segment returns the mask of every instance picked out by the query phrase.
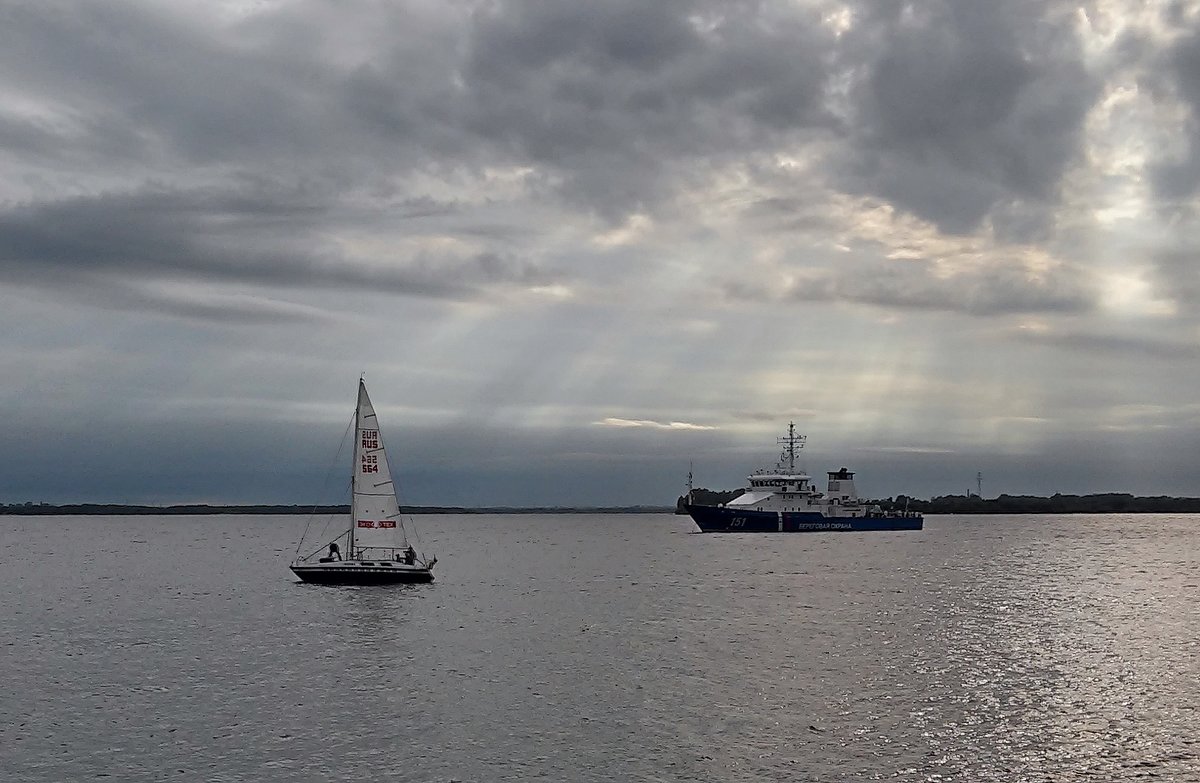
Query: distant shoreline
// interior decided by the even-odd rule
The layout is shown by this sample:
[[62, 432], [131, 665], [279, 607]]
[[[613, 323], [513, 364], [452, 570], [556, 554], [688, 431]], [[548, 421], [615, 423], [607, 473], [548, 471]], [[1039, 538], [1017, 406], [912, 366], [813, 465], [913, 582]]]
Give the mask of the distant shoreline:
[[[0, 515], [42, 516], [61, 515], [218, 515], [227, 514], [272, 515], [350, 514], [350, 505], [224, 505], [186, 504], [163, 506], [85, 503], [81, 504], [22, 504], [0, 505]], [[599, 514], [670, 513], [675, 510], [670, 506], [578, 507], [474, 507], [411, 506], [401, 508], [404, 513], [417, 515], [426, 514], [571, 514], [592, 513]]]
[[[1054, 495], [1050, 497], [1007, 495], [986, 499], [975, 496], [940, 496], [927, 500], [902, 496], [864, 501], [887, 510], [908, 510], [930, 515], [1161, 513], [1200, 513], [1200, 498], [1160, 496], [1141, 497], [1123, 493], [1107, 493], [1090, 495]], [[21, 516], [82, 515], [175, 515], [186, 516], [235, 514], [265, 515], [350, 514], [350, 505], [248, 504], [240, 505], [176, 504], [166, 506], [86, 503], [72, 504], [21, 503], [17, 504], [0, 504], [0, 515]], [[402, 507], [404, 513], [418, 515], [456, 514], [466, 515], [479, 514], [501, 515], [522, 514], [658, 514], [683, 513], [681, 497], [676, 506], [637, 505], [608, 507], [588, 506], [488, 507], [426, 506]], [[703, 504], [723, 504], [740, 492], [720, 492], [696, 489], [696, 500]]]

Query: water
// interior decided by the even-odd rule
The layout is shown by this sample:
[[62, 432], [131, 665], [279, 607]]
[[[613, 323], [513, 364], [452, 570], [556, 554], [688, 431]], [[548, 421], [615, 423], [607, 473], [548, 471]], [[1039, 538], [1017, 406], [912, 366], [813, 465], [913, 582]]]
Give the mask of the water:
[[286, 567], [305, 519], [298, 517], [0, 517], [0, 676], [0, 780], [363, 781], [870, 781], [1048, 781], [1161, 779], [1200, 782], [1200, 516], [941, 517], [928, 519], [922, 533], [750, 535], [698, 535], [683, 516], [419, 516], [422, 544], [441, 558], [433, 586], [333, 588], [297, 584]]

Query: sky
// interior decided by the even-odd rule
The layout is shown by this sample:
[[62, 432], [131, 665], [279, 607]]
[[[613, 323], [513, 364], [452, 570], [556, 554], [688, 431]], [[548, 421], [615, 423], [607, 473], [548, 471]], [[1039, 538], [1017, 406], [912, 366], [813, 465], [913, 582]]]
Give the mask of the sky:
[[697, 486], [729, 490], [776, 460], [788, 421], [808, 437], [801, 464], [814, 475], [848, 465], [866, 497], [959, 495], [982, 484], [983, 495], [1109, 492], [1200, 496], [1200, 5], [1194, 2], [610, 0], [225, 0], [15, 0], [0, 7], [0, 502], [251, 503], [337, 502], [350, 479], [343, 439], [362, 374], [378, 412], [403, 503], [461, 505], [673, 504], [692, 468]]

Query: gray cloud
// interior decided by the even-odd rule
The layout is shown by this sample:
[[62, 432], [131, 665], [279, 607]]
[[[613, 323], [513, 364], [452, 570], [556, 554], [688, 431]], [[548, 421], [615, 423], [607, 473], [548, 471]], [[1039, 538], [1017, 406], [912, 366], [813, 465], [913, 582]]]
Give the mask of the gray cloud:
[[1013, 334], [1015, 339], [1026, 343], [1070, 349], [1072, 353], [1081, 353], [1098, 357], [1112, 357], [1127, 356], [1148, 357], [1158, 360], [1173, 361], [1200, 359], [1200, 344], [1163, 336], [1148, 336], [1094, 333], [1071, 331], [1020, 331]]
[[1175, 200], [1192, 196], [1200, 184], [1200, 31], [1194, 28], [1174, 42], [1160, 58], [1163, 74], [1168, 84], [1183, 102], [1188, 114], [1188, 122], [1182, 131], [1188, 147], [1182, 159], [1159, 163], [1153, 172], [1153, 179], [1157, 192], [1166, 199]]
[[1184, 318], [1196, 318], [1196, 313], [1191, 309], [1200, 299], [1200, 247], [1189, 250], [1176, 250], [1159, 253], [1155, 257], [1159, 287], [1164, 296], [1172, 300], [1185, 310]]
[[[1061, 173], [1076, 151], [1080, 123], [1097, 90], [1079, 64], [1078, 43], [1050, 10], [1037, 6], [926, 3], [905, 14], [857, 7], [855, 26], [838, 39], [816, 13], [772, 2], [574, 3], [514, 1], [449, 7], [439, 13], [413, 5], [355, 5], [379, 33], [362, 57], [336, 59], [322, 41], [320, 24], [335, 41], [341, 25], [323, 2], [291, 5], [220, 31], [155, 7], [126, 3], [78, 7], [25, 6], [14, 11], [3, 62], [28, 85], [85, 128], [83, 142], [123, 147], [125, 156], [160, 167], [231, 164], [248, 171], [284, 163], [331, 194], [421, 170], [443, 177], [496, 165], [540, 167], [526, 182], [530, 194], [552, 201], [562, 198], [615, 220], [648, 209], [709, 177], [715, 166], [799, 148], [816, 139], [848, 141], [827, 162], [835, 181], [852, 192], [877, 194], [953, 232], [969, 231], [994, 209], [999, 227], [1026, 237], [1041, 231]], [[9, 135], [27, 145], [37, 143], [29, 120], [8, 118]], [[60, 133], [59, 155], [74, 155], [75, 138]], [[850, 90], [840, 99], [836, 84], [848, 74]], [[404, 35], [416, 23], [422, 35]]]
[[328, 217], [326, 205], [301, 193], [207, 190], [190, 191], [148, 190], [17, 206], [0, 212], [0, 275], [19, 282], [61, 282], [70, 277], [190, 280], [306, 288], [317, 287], [368, 288], [396, 293], [444, 297], [468, 297], [482, 285], [507, 283], [529, 285], [548, 281], [551, 277], [530, 264], [488, 252], [465, 257], [437, 257], [427, 254], [389, 259], [383, 266], [353, 261], [332, 246], [324, 246], [315, 228]]
[[463, 102], [467, 125], [517, 159], [540, 162], [560, 172], [567, 195], [606, 214], [620, 214], [649, 206], [718, 161], [732, 159], [807, 130], [831, 127], [833, 121], [824, 104], [826, 70], [821, 59], [832, 43], [820, 30], [768, 3], [641, 3], [624, 0], [605, 4], [506, 2], [475, 16], [468, 43]]
[[838, 180], [856, 191], [877, 194], [952, 233], [969, 233], [995, 208], [1010, 210], [1029, 204], [1054, 205], [1062, 175], [1079, 153], [1084, 116], [1099, 95], [1099, 83], [1083, 67], [1081, 45], [1072, 28], [1072, 18], [1060, 5], [1029, 2], [995, 3], [976, 1], [857, 6], [863, 19], [838, 54], [846, 71], [866, 70], [852, 91], [855, 143], [838, 166]]
[[192, 291], [157, 291], [114, 284], [103, 286], [89, 280], [78, 293], [86, 297], [93, 306], [123, 311], [140, 311], [176, 319], [180, 318], [229, 326], [256, 325], [282, 325], [306, 322], [326, 322], [332, 319], [331, 313], [316, 307], [243, 293]]
[[735, 299], [863, 304], [898, 310], [957, 312], [979, 317], [1026, 313], [1084, 313], [1095, 306], [1095, 294], [1062, 272], [1036, 273], [1016, 263], [991, 265], [959, 271], [951, 275], [938, 274], [933, 264], [925, 260], [908, 259], [899, 261], [844, 261], [835, 267], [802, 269], [792, 273], [790, 282], [763, 280], [751, 283], [740, 281], [726, 283], [725, 291]]
[[212, 36], [212, 29], [172, 14], [168, 7], [129, 2], [86, 4], [48, 2], [7, 6], [1, 59], [7, 71], [28, 93], [45, 101], [49, 109], [67, 118], [79, 118], [97, 128], [110, 127], [99, 136], [137, 137], [141, 143], [128, 151], [146, 157], [163, 148], [197, 162], [228, 156], [233, 149], [265, 154], [286, 145], [298, 130], [312, 127], [295, 98], [294, 79], [286, 66], [260, 50], [240, 48], [233, 41]]

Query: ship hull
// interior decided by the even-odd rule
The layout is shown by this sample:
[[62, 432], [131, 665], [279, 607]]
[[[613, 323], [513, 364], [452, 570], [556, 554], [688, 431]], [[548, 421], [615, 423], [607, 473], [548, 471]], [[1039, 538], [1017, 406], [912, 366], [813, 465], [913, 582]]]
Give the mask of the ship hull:
[[431, 568], [398, 564], [377, 565], [360, 563], [353, 561], [343, 561], [323, 564], [297, 563], [289, 567], [303, 582], [326, 585], [376, 585], [422, 583], [428, 583], [434, 581]]
[[908, 514], [888, 516], [842, 517], [828, 517], [818, 512], [781, 512], [749, 510], [725, 507], [689, 505], [684, 507], [702, 532], [867, 532], [923, 530], [923, 516], [916, 514]]

